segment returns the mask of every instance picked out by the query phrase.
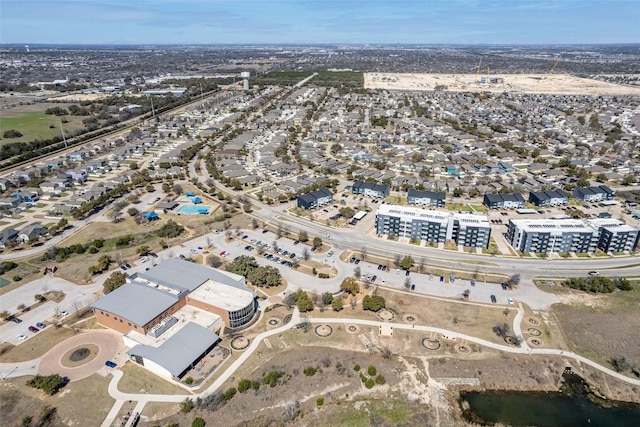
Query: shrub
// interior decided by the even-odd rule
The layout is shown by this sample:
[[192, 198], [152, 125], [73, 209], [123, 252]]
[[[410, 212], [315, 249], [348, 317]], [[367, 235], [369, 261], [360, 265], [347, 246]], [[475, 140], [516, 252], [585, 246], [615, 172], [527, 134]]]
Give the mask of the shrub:
[[377, 375], [375, 379], [376, 384], [382, 385], [386, 383], [386, 381], [385, 377], [381, 375]]
[[250, 389], [252, 385], [252, 381], [247, 379], [242, 379], [238, 384], [237, 390], [241, 393], [243, 393], [249, 389]]
[[256, 391], [259, 390], [260, 387], [260, 383], [257, 381], [252, 381], [251, 384], [251, 388]]
[[319, 273], [318, 276], [318, 278], [323, 278], [325, 279], [330, 277], [329, 274], [325, 273]]
[[228, 389], [223, 393], [223, 398], [225, 401], [229, 401], [230, 400], [234, 397], [237, 392], [237, 389], [234, 387], [232, 387]]
[[18, 275], [16, 275], [12, 277], [13, 281], [17, 282], [22, 280], [22, 277]]
[[314, 367], [308, 367], [304, 369], [303, 372], [306, 376], [313, 376], [317, 373], [318, 369]]
[[205, 422], [202, 418], [198, 417], [196, 417], [193, 421], [191, 425], [191, 427], [205, 427], [206, 423]]
[[377, 370], [375, 366], [369, 366], [367, 370], [369, 376], [376, 376], [377, 372]]
[[370, 296], [368, 295], [363, 298], [363, 309], [372, 311], [376, 312], [385, 307], [385, 300], [383, 297], [376, 295]]
[[333, 310], [337, 312], [341, 311], [343, 308], [343, 302], [339, 299], [337, 298], [333, 300], [333, 301], [331, 304]]
[[361, 368], [359, 364], [356, 364], [354, 367], [354, 369], [357, 373], [358, 370], [359, 372]]
[[99, 251], [99, 249], [94, 246], [91, 246], [89, 249], [89, 253], [92, 254], [98, 253]]
[[26, 385], [30, 387], [43, 390], [46, 394], [50, 395], [54, 394], [68, 382], [68, 379], [57, 374], [51, 374], [53, 375], [45, 376], [37, 375], [33, 378], [27, 381]]
[[194, 381], [192, 377], [188, 377], [185, 379], [185, 383], [188, 385], [192, 385]]
[[322, 406], [324, 403], [324, 398], [320, 397], [321, 398], [317, 398], [316, 403], [318, 407]]
[[369, 389], [373, 388], [375, 384], [373, 379], [370, 378], [366, 380], [365, 385], [366, 388]]
[[277, 385], [277, 381], [284, 376], [285, 373], [281, 371], [270, 371], [270, 372], [264, 375], [263, 378], [263, 384], [267, 384], [271, 387], [275, 387]]
[[187, 398], [185, 398], [185, 400], [181, 402], [180, 407], [180, 411], [184, 413], [188, 413], [193, 409], [194, 405], [193, 401], [191, 399]]

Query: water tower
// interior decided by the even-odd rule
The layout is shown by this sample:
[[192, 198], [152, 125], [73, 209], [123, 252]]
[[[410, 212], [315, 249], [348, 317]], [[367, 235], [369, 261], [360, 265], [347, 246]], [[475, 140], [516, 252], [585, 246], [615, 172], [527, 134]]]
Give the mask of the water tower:
[[250, 74], [250, 72], [241, 72], [241, 77], [243, 80], [243, 89], [245, 90], [249, 90], [250, 88], [249, 80]]

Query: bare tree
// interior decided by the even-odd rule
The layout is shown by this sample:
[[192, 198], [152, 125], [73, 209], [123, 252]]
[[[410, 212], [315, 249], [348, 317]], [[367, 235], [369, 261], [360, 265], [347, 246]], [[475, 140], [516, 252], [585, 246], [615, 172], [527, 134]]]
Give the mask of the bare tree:
[[351, 308], [354, 309], [356, 308], [357, 304], [357, 300], [354, 298], [352, 298], [350, 302]]
[[361, 268], [358, 266], [356, 266], [354, 270], [354, 275], [356, 278], [360, 278], [361, 276]]
[[274, 251], [277, 251], [278, 249], [278, 243], [275, 239], [272, 243], [272, 247]]
[[305, 261], [309, 260], [310, 258], [310, 253], [309, 249], [305, 246], [302, 251], [302, 256]]
[[277, 239], [281, 238], [283, 234], [283, 226], [280, 222], [279, 224], [278, 222], [276, 232]]
[[424, 257], [423, 256], [420, 260], [418, 268], [419, 268], [419, 272], [422, 273], [424, 269], [426, 261]]
[[80, 311], [82, 307], [82, 305], [80, 301], [74, 301], [72, 305], [72, 307], [75, 313], [76, 318], [79, 319], [80, 317]]
[[283, 420], [287, 423], [291, 422], [298, 417], [300, 413], [299, 402], [297, 401], [288, 401], [283, 408]]
[[252, 223], [252, 227], [253, 229], [257, 229], [259, 226], [258, 220], [254, 218], [251, 223]]
[[381, 356], [385, 359], [389, 359], [392, 355], [392, 351], [391, 350], [388, 346], [382, 346], [384, 347], [380, 348], [380, 352]]
[[363, 246], [361, 249], [362, 257], [362, 261], [366, 261], [367, 254], [368, 252], [367, 253], [367, 248]]
[[398, 254], [397, 253], [394, 257], [394, 262], [393, 260], [394, 266], [399, 267], [401, 262], [401, 256]]
[[311, 325], [309, 320], [307, 316], [301, 318], [301, 322], [299, 325], [300, 329], [305, 333], [307, 333], [309, 330]]
[[412, 281], [410, 277], [406, 277], [405, 280], [404, 285], [407, 290], [409, 290], [411, 289]]

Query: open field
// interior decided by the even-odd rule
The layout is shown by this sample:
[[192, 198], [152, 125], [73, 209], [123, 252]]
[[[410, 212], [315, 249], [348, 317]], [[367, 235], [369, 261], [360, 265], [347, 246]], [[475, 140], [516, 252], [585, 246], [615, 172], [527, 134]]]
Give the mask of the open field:
[[[528, 74], [491, 74], [491, 76], [470, 74], [408, 74], [386, 73], [365, 73], [364, 82], [366, 88], [392, 90], [425, 91], [441, 90], [453, 92], [535, 93], [544, 94], [581, 94], [597, 96], [602, 95], [640, 95], [640, 88], [636, 88], [562, 74], [540, 75]], [[477, 81], [488, 78], [504, 79], [502, 83], [481, 83]]]
[[[609, 367], [611, 358], [624, 356], [632, 365], [640, 368], [640, 320], [640, 287], [636, 284], [634, 290], [626, 292], [619, 291], [605, 295], [592, 295], [574, 291], [562, 296], [566, 303], [552, 306], [552, 313], [557, 320], [566, 340], [569, 344], [572, 350]], [[626, 374], [632, 375], [627, 370]]]
[[131, 361], [122, 367], [123, 376], [118, 385], [119, 390], [126, 393], [138, 393], [161, 394], [190, 394], [185, 390], [167, 381], [139, 366]]
[[[73, 131], [84, 128], [82, 121], [86, 117], [66, 115], [61, 117], [50, 115], [45, 115], [45, 109], [56, 105], [54, 104], [36, 104], [28, 106], [22, 106], [7, 110], [3, 110], [2, 117], [0, 120], [0, 129], [4, 131], [14, 129], [22, 133], [23, 137], [10, 139], [0, 138], [0, 144], [12, 142], [26, 142], [33, 141], [37, 139], [47, 139], [57, 136], [61, 136], [60, 125], [60, 119], [63, 118], [69, 122], [61, 124], [68, 138]], [[53, 128], [49, 127], [53, 124]]]
[[[0, 412], [4, 426], [25, 426], [21, 422], [24, 416], [33, 416], [32, 426], [40, 425], [61, 426], [99, 426], [106, 416], [115, 401], [108, 395], [108, 384], [111, 377], [92, 376], [82, 380], [68, 384], [53, 396], [47, 396], [39, 390], [27, 387], [23, 384], [31, 377], [20, 377], [0, 383]], [[54, 407], [55, 411], [53, 421], [49, 424], [37, 424], [44, 406]]]

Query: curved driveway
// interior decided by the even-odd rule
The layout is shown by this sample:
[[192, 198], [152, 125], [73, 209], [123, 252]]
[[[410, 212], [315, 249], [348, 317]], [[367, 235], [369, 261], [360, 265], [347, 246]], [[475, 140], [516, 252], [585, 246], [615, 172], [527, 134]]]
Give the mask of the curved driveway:
[[[113, 358], [117, 353], [120, 346], [120, 334], [110, 331], [95, 330], [84, 332], [69, 338], [56, 345], [43, 356], [38, 369], [38, 373], [44, 375], [50, 375], [56, 373], [68, 377], [70, 381], [76, 381], [90, 376], [105, 366], [106, 361]], [[97, 355], [87, 363], [74, 367], [67, 367], [61, 364], [60, 362], [64, 355], [71, 350], [86, 344], [92, 344], [98, 346], [99, 350]]]

